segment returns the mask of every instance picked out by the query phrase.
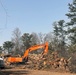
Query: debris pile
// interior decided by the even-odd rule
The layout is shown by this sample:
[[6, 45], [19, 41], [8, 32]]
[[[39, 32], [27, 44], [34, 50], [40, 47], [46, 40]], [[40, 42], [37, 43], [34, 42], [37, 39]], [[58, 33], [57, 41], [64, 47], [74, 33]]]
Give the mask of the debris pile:
[[[67, 71], [65, 70], [69, 71], [69, 67], [68, 63], [69, 65], [69, 60], [64, 58], [65, 57], [60, 57], [58, 53], [59, 52], [54, 51], [56, 52], [51, 52], [53, 53], [45, 55], [39, 54], [30, 54], [29, 52], [28, 60], [29, 61], [24, 64], [19, 64], [13, 65], [12, 69], [13, 68], [20, 68], [27, 69], [25, 68], [31, 69], [40, 70], [44, 70], [57, 69], [63, 70]], [[8, 67], [11, 66], [7, 61], [7, 59], [8, 57], [5, 59], [6, 65], [8, 65]]]
[[[37, 70], [44, 69], [56, 69], [67, 70], [68, 71], [69, 70], [69, 66], [68, 63], [69, 63], [68, 59], [66, 59], [63, 57], [59, 57], [58, 53], [57, 52], [53, 52], [53, 53], [49, 55], [49, 54], [45, 56], [43, 56], [40, 54], [29, 54], [29, 58], [27, 64], [28, 64], [28, 68], [33, 69], [39, 69]], [[27, 68], [27, 65], [25, 65], [25, 68]]]

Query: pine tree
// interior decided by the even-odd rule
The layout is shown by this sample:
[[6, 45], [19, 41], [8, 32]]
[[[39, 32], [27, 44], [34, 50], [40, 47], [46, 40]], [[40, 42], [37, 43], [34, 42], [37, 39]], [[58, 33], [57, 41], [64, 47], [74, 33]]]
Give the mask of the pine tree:
[[65, 24], [64, 25], [65, 21], [63, 20], [59, 20], [61, 21], [58, 21], [59, 30], [59, 34], [60, 40], [62, 46], [65, 46], [65, 28], [64, 30]]
[[56, 22], [53, 23], [54, 27], [54, 35], [56, 36], [55, 41], [55, 46], [58, 51], [59, 51], [61, 56], [65, 56], [66, 51], [65, 50], [66, 43], [65, 42], [65, 36], [66, 38], [65, 31], [65, 27], [64, 29], [65, 25], [64, 23], [66, 22], [63, 20], [58, 20], [60, 21]]
[[65, 28], [64, 30], [65, 24], [64, 25], [65, 21], [63, 20], [58, 20], [60, 21], [56, 22], [53, 23], [54, 27], [54, 35], [56, 36], [57, 42], [59, 39], [59, 43], [60, 41], [62, 45], [65, 45]]
[[56, 49], [58, 49], [59, 39], [59, 32], [58, 23], [55, 21], [53, 24], [54, 31], [53, 29], [54, 36], [54, 40], [55, 44], [54, 42]]
[[66, 17], [67, 15], [70, 20], [71, 21], [67, 23], [68, 28], [68, 32], [67, 30], [69, 37], [69, 38], [71, 42], [71, 44], [76, 44], [76, 0], [72, 0], [74, 1], [70, 4], [71, 3], [68, 4], [69, 8], [69, 13], [66, 14]]

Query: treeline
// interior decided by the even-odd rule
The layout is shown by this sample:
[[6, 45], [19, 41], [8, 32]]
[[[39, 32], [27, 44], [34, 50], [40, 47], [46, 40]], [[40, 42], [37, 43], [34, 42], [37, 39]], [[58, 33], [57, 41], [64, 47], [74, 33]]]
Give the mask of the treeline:
[[75, 53], [76, 51], [76, 0], [72, 0], [74, 1], [72, 3], [68, 3], [69, 11], [67, 14], [64, 14], [68, 17], [69, 21], [69, 22], [64, 21], [66, 20], [61, 20], [53, 22], [53, 32], [50, 32], [46, 34], [40, 33], [38, 33], [38, 34], [34, 32], [30, 33], [27, 33], [21, 34], [21, 30], [20, 32], [19, 28], [17, 28], [13, 31], [13, 35], [12, 36], [11, 41], [5, 41], [3, 45], [4, 46], [0, 46], [0, 51], [1, 53], [4, 49], [4, 51], [8, 51], [8, 53], [19, 54], [23, 54], [25, 50], [25, 49], [29, 48], [29, 47], [34, 45], [43, 43], [47, 41], [48, 41], [49, 45], [49, 52], [55, 51], [55, 50], [59, 51], [62, 56], [68, 55], [65, 53], [68, 53], [69, 55]]

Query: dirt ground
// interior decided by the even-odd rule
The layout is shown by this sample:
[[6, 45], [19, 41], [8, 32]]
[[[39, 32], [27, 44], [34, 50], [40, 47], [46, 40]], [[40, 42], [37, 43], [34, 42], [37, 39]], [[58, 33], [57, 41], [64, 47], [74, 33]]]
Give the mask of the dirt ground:
[[0, 70], [0, 75], [76, 75], [76, 74], [72, 73], [64, 72], [59, 72], [51, 71], [47, 71], [35, 70], [22, 69], [2, 69], [4, 70]]

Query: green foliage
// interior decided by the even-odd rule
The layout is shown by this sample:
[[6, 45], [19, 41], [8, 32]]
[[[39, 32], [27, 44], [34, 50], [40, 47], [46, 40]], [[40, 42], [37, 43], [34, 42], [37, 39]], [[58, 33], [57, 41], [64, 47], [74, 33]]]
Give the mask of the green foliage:
[[54, 35], [59, 36], [59, 31], [57, 22], [55, 22], [53, 23], [54, 29]]
[[60, 36], [62, 46], [66, 45], [65, 44], [65, 35], [66, 37], [65, 32], [66, 32], [64, 28], [65, 27], [65, 23], [64, 25], [65, 21], [64, 20], [60, 20], [58, 23], [59, 27], [59, 38]]
[[52, 43], [50, 41], [48, 49], [50, 54], [51, 53], [55, 50], [54, 49], [52, 46]]
[[14, 43], [10, 41], [6, 41], [7, 42], [4, 42], [3, 47], [6, 51], [7, 49], [9, 53], [14, 46]]
[[2, 46], [0, 46], [0, 50], [2, 50]]
[[55, 38], [54, 37], [54, 42], [53, 46], [54, 44], [53, 49], [59, 51], [63, 57], [63, 55], [65, 55], [66, 50], [65, 52], [66, 41], [65, 43], [66, 38], [66, 34], [65, 25], [65, 21], [63, 20], [59, 20], [58, 22], [54, 22], [53, 26], [54, 24], [54, 32]]
[[54, 24], [54, 35], [56, 36], [56, 40], [59, 42], [63, 43], [64, 46], [65, 42], [65, 32], [66, 32], [64, 28], [65, 27], [65, 23], [64, 25], [65, 21], [63, 20], [61, 20], [57, 22], [54, 22], [53, 26]]
[[68, 48], [68, 51], [71, 55], [71, 53], [75, 53], [76, 51], [76, 44], [72, 45], [71, 44]]
[[71, 3], [68, 4], [69, 8], [69, 13], [66, 14], [66, 17], [67, 15], [70, 20], [70, 22], [67, 22], [67, 24], [68, 30], [67, 30], [70, 41], [71, 39], [71, 44], [76, 44], [76, 0], [72, 0], [74, 1], [70, 4]]
[[3, 49], [2, 46], [0, 46], [0, 52], [1, 54]]
[[31, 45], [31, 41], [32, 35], [31, 35], [28, 33], [24, 33], [22, 37], [23, 44], [24, 50], [26, 47], [26, 49], [30, 47]]

